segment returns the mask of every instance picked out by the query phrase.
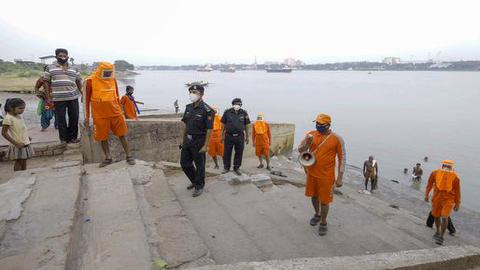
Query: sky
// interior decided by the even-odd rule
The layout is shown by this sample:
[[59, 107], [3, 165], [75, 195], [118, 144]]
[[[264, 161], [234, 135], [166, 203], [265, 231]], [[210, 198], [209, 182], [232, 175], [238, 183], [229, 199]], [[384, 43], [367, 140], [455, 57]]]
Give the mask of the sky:
[[259, 64], [265, 61], [280, 61], [288, 57], [300, 59], [308, 63], [320, 63], [342, 61], [381, 61], [383, 57], [398, 56], [405, 60], [425, 60], [430, 57], [436, 60], [455, 60], [480, 59], [480, 17], [478, 13], [480, 1], [382, 0], [244, 0], [240, 1], [220, 0], [145, 0], [126, 1], [118, 0], [73, 1], [46, 0], [3, 1], [0, 13], [0, 59], [10, 60], [14, 58], [35, 59], [39, 56], [52, 54], [55, 48], [62, 47], [69, 49], [70, 55], [76, 59], [76, 63], [106, 60], [124, 59], [136, 65], [165, 65], [223, 63], [252, 63], [256, 55]]

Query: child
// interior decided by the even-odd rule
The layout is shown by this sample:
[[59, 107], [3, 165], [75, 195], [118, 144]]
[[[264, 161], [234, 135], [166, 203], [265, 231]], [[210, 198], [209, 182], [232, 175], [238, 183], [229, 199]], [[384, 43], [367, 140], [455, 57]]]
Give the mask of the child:
[[[54, 125], [55, 129], [58, 129], [57, 122], [55, 115], [54, 109], [53, 102], [50, 95], [51, 91], [47, 88], [48, 86], [44, 80], [41, 76], [37, 81], [34, 89], [37, 94], [37, 96], [40, 100], [39, 101], [39, 105], [37, 110], [37, 114], [41, 116], [41, 131], [45, 131], [50, 125], [51, 119], [54, 118]], [[44, 69], [45, 71], [47, 66], [46, 65]]]
[[12, 144], [9, 149], [7, 157], [12, 160], [15, 160], [14, 171], [26, 170], [27, 160], [33, 157], [34, 153], [32, 148], [30, 145], [30, 139], [28, 136], [27, 128], [23, 119], [21, 116], [25, 109], [25, 102], [19, 98], [14, 98], [12, 99], [7, 99], [5, 106], [6, 115], [3, 121], [2, 132], [3, 137]]
[[143, 105], [144, 103], [139, 101], [135, 101], [134, 97], [133, 96], [134, 89], [132, 86], [128, 85], [126, 88], [126, 93], [127, 94], [122, 97], [120, 102], [123, 108], [124, 113], [126, 117], [124, 118], [137, 120], [137, 112], [140, 113], [137, 104], [141, 104]]

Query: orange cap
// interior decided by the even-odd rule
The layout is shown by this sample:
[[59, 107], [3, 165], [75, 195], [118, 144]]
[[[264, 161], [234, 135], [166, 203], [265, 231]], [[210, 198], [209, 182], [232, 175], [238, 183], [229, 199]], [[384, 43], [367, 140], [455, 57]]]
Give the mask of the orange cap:
[[319, 114], [316, 118], [315, 121], [319, 123], [320, 124], [330, 124], [331, 122], [331, 117], [329, 115], [322, 113], [323, 114]]
[[456, 163], [452, 160], [443, 160], [442, 163], [442, 165], [447, 165], [454, 166], [455, 164]]

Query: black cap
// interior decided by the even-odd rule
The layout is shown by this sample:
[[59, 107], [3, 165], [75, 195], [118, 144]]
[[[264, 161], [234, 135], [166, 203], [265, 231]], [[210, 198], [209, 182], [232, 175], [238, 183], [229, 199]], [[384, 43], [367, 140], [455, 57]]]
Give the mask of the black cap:
[[199, 85], [193, 85], [189, 87], [188, 90], [188, 91], [192, 91], [195, 90], [201, 92], [203, 94], [205, 90], [203, 86]]
[[235, 103], [240, 103], [241, 105], [242, 101], [240, 98], [234, 98], [232, 101], [232, 105], [237, 104]]

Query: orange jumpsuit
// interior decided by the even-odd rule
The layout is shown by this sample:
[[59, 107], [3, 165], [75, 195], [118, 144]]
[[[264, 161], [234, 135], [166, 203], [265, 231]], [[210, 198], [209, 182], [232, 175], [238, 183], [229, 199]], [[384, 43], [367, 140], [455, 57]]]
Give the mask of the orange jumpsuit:
[[124, 136], [127, 134], [128, 130], [120, 105], [117, 83], [112, 74], [112, 77], [107, 79], [101, 77], [102, 71], [105, 70], [113, 70], [113, 64], [101, 62], [94, 73], [86, 79], [86, 116], [88, 120], [90, 117], [90, 106], [93, 119], [94, 129], [94, 138], [98, 141], [104, 141], [108, 139], [109, 131], [111, 131], [117, 136]]
[[333, 191], [335, 180], [335, 170], [336, 158], [338, 155], [338, 177], [343, 177], [346, 161], [345, 148], [343, 140], [340, 136], [332, 132], [326, 134], [322, 134], [317, 131], [312, 131], [307, 134], [313, 135], [313, 142], [310, 151], [315, 152], [316, 161], [312, 166], [306, 167], [307, 177], [305, 195], [309, 197], [317, 197], [322, 204], [330, 204], [333, 200]]
[[450, 214], [454, 206], [460, 207], [461, 194], [460, 189], [460, 180], [458, 176], [455, 172], [451, 171], [445, 171], [441, 169], [437, 169], [431, 173], [428, 182], [425, 193], [425, 197], [427, 198], [433, 187], [432, 208], [432, 216], [437, 217], [448, 217]]
[[259, 121], [257, 120], [254, 124], [252, 130], [252, 140], [255, 145], [256, 151], [256, 156], [259, 157], [263, 156], [265, 157], [269, 157], [270, 155], [271, 132], [270, 129], [269, 124], [264, 121]]
[[123, 106], [125, 115], [127, 119], [132, 119], [137, 120], [137, 113], [135, 105], [133, 101], [126, 95], [125, 95], [121, 98], [120, 103]]
[[223, 124], [221, 122], [221, 116], [217, 114], [216, 113], [214, 120], [214, 122], [212, 132], [209, 143], [208, 152], [209, 156], [213, 157], [218, 156], [222, 156], [223, 158], [224, 152], [224, 145], [221, 143], [222, 129]]

